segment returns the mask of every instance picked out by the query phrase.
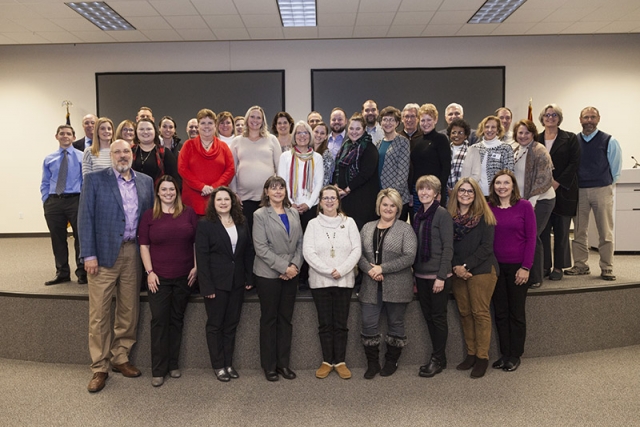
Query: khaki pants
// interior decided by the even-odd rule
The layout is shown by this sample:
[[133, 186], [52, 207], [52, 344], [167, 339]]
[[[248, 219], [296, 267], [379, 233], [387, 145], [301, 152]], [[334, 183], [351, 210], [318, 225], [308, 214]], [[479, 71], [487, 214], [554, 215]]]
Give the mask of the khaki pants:
[[465, 342], [467, 347], [467, 354], [476, 356], [482, 359], [487, 359], [490, 346], [492, 324], [490, 310], [490, 305], [497, 279], [496, 271], [492, 266], [492, 273], [475, 275], [465, 281], [454, 275], [452, 290], [459, 309]]
[[613, 240], [613, 185], [603, 187], [585, 188], [579, 188], [579, 199], [577, 215], [574, 219], [574, 223], [575, 227], [572, 248], [575, 266], [583, 268], [587, 266], [589, 250], [588, 245], [588, 238], [589, 216], [591, 210], [593, 210], [596, 226], [599, 236], [599, 244], [598, 248], [600, 257], [600, 270], [613, 270], [613, 264], [614, 245]]
[[[110, 268], [100, 266], [97, 275], [88, 275], [89, 305], [89, 350], [92, 362], [91, 367], [93, 372], [107, 372], [110, 364], [121, 364], [127, 362], [130, 351], [136, 340], [137, 327], [139, 312], [139, 299], [141, 272], [139, 255], [137, 245], [133, 242], [122, 243], [115, 265]], [[111, 326], [112, 300], [115, 292], [116, 297], [114, 325]]]

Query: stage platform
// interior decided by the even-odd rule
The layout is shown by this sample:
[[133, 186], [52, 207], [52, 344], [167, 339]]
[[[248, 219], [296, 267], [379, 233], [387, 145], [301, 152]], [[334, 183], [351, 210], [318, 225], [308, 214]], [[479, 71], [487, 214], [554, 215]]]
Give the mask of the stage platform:
[[[0, 238], [0, 358], [57, 363], [89, 364], [88, 347], [88, 304], [87, 287], [74, 282], [46, 287], [43, 283], [54, 276], [54, 264], [49, 239], [44, 237]], [[530, 290], [527, 305], [528, 333], [524, 357], [552, 356], [640, 344], [640, 274], [637, 268], [640, 255], [616, 255], [614, 272], [619, 279], [613, 283], [600, 280], [596, 251], [590, 254], [591, 276], [566, 277], [558, 282], [546, 281], [541, 288]], [[315, 369], [321, 362], [315, 306], [308, 292], [300, 292], [296, 303], [293, 322], [292, 369]], [[201, 297], [193, 296], [186, 313], [181, 363], [186, 368], [210, 368], [205, 336], [205, 312]], [[234, 365], [240, 369], [259, 369], [258, 335], [259, 304], [256, 292], [247, 292], [238, 334]], [[426, 329], [418, 303], [414, 301], [407, 307], [406, 328], [409, 342], [399, 362], [418, 366], [426, 362], [431, 349]], [[150, 314], [146, 294], [142, 293], [138, 341], [132, 354], [132, 361], [143, 368], [150, 367]], [[366, 362], [359, 340], [360, 322], [360, 306], [354, 297], [349, 320], [350, 333], [346, 360], [349, 366], [364, 367]], [[464, 345], [455, 301], [451, 299], [449, 306], [449, 338], [447, 356], [450, 364], [456, 364], [464, 358]], [[494, 332], [490, 356], [493, 361], [498, 353]]]

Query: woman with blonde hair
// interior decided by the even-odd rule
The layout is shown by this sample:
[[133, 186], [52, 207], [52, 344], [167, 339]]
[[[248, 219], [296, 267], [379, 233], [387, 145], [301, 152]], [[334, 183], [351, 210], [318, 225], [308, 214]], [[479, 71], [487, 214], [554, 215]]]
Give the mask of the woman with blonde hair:
[[112, 120], [106, 117], [102, 117], [97, 120], [94, 128], [93, 141], [92, 145], [84, 150], [82, 171], [83, 176], [88, 173], [98, 171], [112, 167], [110, 149], [110, 144], [114, 141], [113, 126]]
[[494, 235], [496, 220], [485, 199], [477, 182], [471, 178], [461, 178], [453, 188], [448, 206], [449, 213], [453, 219], [454, 227], [454, 234], [452, 268], [452, 289], [460, 313], [462, 328], [467, 350], [467, 355], [464, 361], [457, 366], [458, 371], [472, 369], [471, 378], [480, 378], [484, 375], [488, 366], [492, 324], [490, 310], [491, 299], [496, 285], [498, 270], [498, 263], [493, 253]]

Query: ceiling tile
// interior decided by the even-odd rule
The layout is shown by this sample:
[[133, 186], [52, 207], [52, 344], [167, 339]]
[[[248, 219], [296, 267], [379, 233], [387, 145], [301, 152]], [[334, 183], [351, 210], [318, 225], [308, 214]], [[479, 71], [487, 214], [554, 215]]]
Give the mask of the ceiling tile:
[[442, 0], [403, 0], [398, 10], [402, 12], [409, 12], [432, 11], [437, 11], [441, 4], [442, 4]]
[[216, 35], [219, 40], [241, 40], [250, 39], [249, 33], [247, 31], [244, 27], [240, 28], [227, 28], [213, 29], [214, 34]]
[[72, 35], [73, 34], [82, 40], [87, 43], [105, 43], [109, 42], [111, 43], [115, 42], [114, 38], [110, 36], [107, 32], [101, 31], [71, 31]]
[[215, 31], [218, 29], [227, 29], [240, 28], [244, 29], [244, 24], [241, 19], [239, 15], [219, 15], [214, 16], [203, 16], [204, 20], [211, 29]]
[[449, 24], [445, 25], [437, 24], [429, 24], [423, 32], [422, 36], [440, 36], [438, 37], [454, 36], [463, 24]]
[[111, 8], [127, 19], [130, 17], [139, 16], [159, 16], [158, 12], [146, 1], [109, 1], [108, 3]]
[[425, 12], [398, 12], [395, 17], [393, 22], [393, 26], [414, 25], [421, 25], [425, 26], [429, 23], [433, 16], [435, 12], [431, 11]]
[[532, 22], [536, 23], [543, 20], [554, 11], [551, 9], [542, 9], [524, 10], [518, 9], [510, 16], [503, 22], [508, 23], [528, 23]]
[[6, 32], [17, 32], [26, 31], [26, 28], [14, 22], [4, 19], [0, 18], [0, 28], [1, 32], [5, 33]]
[[473, 14], [472, 12], [468, 11], [437, 11], [430, 22], [436, 24], [440, 25], [457, 24], [466, 24], [467, 22]]
[[176, 29], [177, 33], [186, 41], [194, 41], [213, 40], [217, 39], [211, 30], [207, 27], [206, 29]]
[[357, 13], [360, 0], [323, 0], [317, 7], [317, 13], [332, 13], [336, 14], [343, 13]]
[[[25, 19], [29, 17], [34, 15], [34, 12], [29, 8], [23, 5], [15, 4], [0, 4], [0, 16], [5, 19]], [[36, 18], [40, 16], [36, 14]]]
[[396, 12], [402, 0], [367, 0], [360, 2], [358, 12], [362, 13], [379, 12]]
[[317, 17], [318, 26], [334, 26], [338, 27], [347, 26], [354, 26], [356, 21], [357, 13], [345, 13], [341, 14], [325, 13], [321, 13]]
[[66, 18], [51, 19], [51, 21], [60, 27], [68, 31], [102, 31], [101, 29], [86, 19], [81, 17], [79, 18], [74, 18], [70, 19]]
[[13, 45], [17, 43], [16, 41], [5, 36], [0, 34], [0, 45]]
[[485, 2], [485, 0], [444, 0], [442, 4], [439, 9], [441, 11], [477, 11]]
[[594, 8], [583, 8], [577, 9], [559, 8], [544, 18], [544, 22], [573, 22], [579, 20], [595, 10]]
[[63, 1], [59, 1], [58, 3], [46, 4], [39, 3], [33, 4], [26, 4], [33, 12], [37, 13], [42, 16], [49, 18], [76, 18], [80, 15], [69, 7], [65, 5]]
[[164, 19], [175, 29], [209, 29], [209, 28], [203, 18], [199, 16], [168, 16]]
[[52, 22], [46, 19], [32, 18], [34, 19], [15, 19], [14, 22], [22, 26], [31, 31], [62, 31], [63, 29]]
[[561, 7], [568, 0], [526, 0], [517, 10], [524, 9], [522, 10], [537, 9], [552, 9]]
[[349, 26], [341, 27], [322, 27], [322, 26], [318, 28], [319, 32], [319, 38], [351, 38], [353, 34], [354, 27]]
[[571, 25], [564, 29], [561, 33], [566, 34], [590, 34], [600, 29], [607, 25], [610, 21], [602, 22], [596, 22], [590, 21], [592, 22], [577, 22]]
[[49, 43], [47, 40], [37, 35], [34, 32], [29, 31], [25, 32], [15, 32], [5, 33], [4, 35], [14, 40], [18, 43], [23, 44], [44, 44]]
[[115, 39], [120, 42], [146, 42], [150, 40], [147, 37], [139, 31], [107, 31], [108, 34]]
[[237, 9], [240, 14], [275, 14], [279, 15], [277, 4], [276, 0], [234, 0], [235, 5]]
[[501, 24], [464, 24], [457, 33], [458, 36], [487, 35], [490, 35]]
[[276, 39], [283, 39], [284, 35], [282, 29], [283, 28], [248, 28], [247, 30], [252, 39], [267, 39], [271, 40]]
[[564, 23], [539, 23], [534, 25], [531, 29], [527, 31], [527, 34], [559, 34], [572, 23], [566, 22]]
[[261, 15], [243, 14], [241, 18], [247, 28], [282, 28], [282, 23], [279, 15]]
[[198, 11], [195, 9], [189, 0], [149, 0], [149, 2], [161, 15], [166, 16], [184, 16], [199, 15]]
[[393, 21], [394, 13], [386, 12], [388, 13], [358, 13], [356, 20], [356, 26], [389, 26]]
[[620, 19], [624, 17], [636, 8], [614, 7], [603, 7], [597, 9], [580, 20], [583, 21], [614, 21]]
[[427, 25], [404, 25], [400, 26], [392, 25], [387, 33], [387, 37], [419, 37], [422, 33], [426, 26]]
[[625, 15], [626, 16], [620, 19], [622, 21], [628, 20], [631, 21], [640, 21], [640, 8], [637, 9], [633, 11], [632, 11]]
[[522, 35], [533, 26], [536, 24], [534, 23], [504, 23], [504, 22], [498, 26], [491, 34], [494, 35]]
[[66, 31], [60, 31], [56, 32], [36, 32], [36, 34], [48, 40], [49, 42], [54, 43], [66, 44], [73, 43], [80, 43], [83, 41], [76, 36]]
[[376, 25], [378, 26], [358, 26], [354, 28], [353, 36], [361, 38], [381, 38], [385, 37], [388, 31], [389, 26]]
[[287, 39], [298, 39], [296, 38], [305, 39], [314, 39], [318, 37], [318, 27], [284, 27], [283, 29], [284, 37]]
[[[589, 7], [600, 7], [605, 5], [611, 1], [609, 0], [568, 0], [561, 6], [564, 7], [572, 8]], [[632, 0], [622, 0], [625, 1], [634, 1]]]
[[191, 2], [201, 15], [207, 15], [230, 14], [236, 14], [237, 10], [232, 0], [191, 0]]
[[616, 22], [610, 23], [594, 32], [599, 33], [611, 33], [630, 32], [634, 31], [640, 25], [640, 21], [626, 21], [622, 22], [618, 21]]
[[158, 30], [151, 29], [149, 30], [142, 30], [141, 32], [152, 41], [170, 41], [183, 40], [176, 31], [172, 29]]
[[171, 27], [163, 17], [157, 16], [153, 16], [151, 17], [131, 17], [128, 21], [138, 30], [160, 30], [171, 29]]

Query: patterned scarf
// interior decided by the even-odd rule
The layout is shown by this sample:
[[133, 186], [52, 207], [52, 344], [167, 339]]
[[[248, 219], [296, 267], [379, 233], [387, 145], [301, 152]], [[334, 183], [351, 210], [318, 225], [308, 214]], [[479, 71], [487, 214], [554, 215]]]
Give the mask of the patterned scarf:
[[452, 154], [451, 165], [451, 172], [448, 181], [447, 186], [449, 190], [452, 190], [457, 182], [461, 177], [462, 167], [466, 157], [468, 151], [469, 145], [467, 140], [465, 140], [458, 151], [454, 153], [454, 146], [451, 142], [451, 150]]
[[472, 218], [469, 212], [463, 215], [458, 210], [456, 215], [453, 217], [454, 227], [454, 240], [459, 241], [474, 228], [477, 226], [480, 221], [481, 215], [476, 216]]
[[[297, 146], [292, 148], [292, 160], [289, 173], [289, 192], [292, 200], [297, 200], [301, 190], [303, 196], [305, 196], [313, 191], [313, 181], [315, 166], [313, 157], [314, 151], [308, 147], [308, 152], [302, 153]], [[302, 172], [302, 189], [298, 189], [299, 175]], [[304, 163], [301, 168], [298, 161], [299, 160]]]
[[425, 262], [429, 261], [431, 254], [431, 247], [432, 225], [433, 219], [437, 209], [441, 204], [435, 199], [431, 206], [425, 211], [422, 204], [414, 217], [414, 222], [413, 226], [417, 236], [420, 240], [420, 230], [424, 222], [424, 227], [419, 246], [420, 250], [420, 261]]
[[[347, 184], [355, 177], [359, 174], [359, 160], [368, 144], [372, 142], [371, 136], [365, 132], [357, 141], [353, 142], [350, 139], [346, 139], [339, 151], [336, 162], [338, 166], [348, 169], [347, 180]], [[336, 173], [337, 175], [338, 168], [336, 168]]]

